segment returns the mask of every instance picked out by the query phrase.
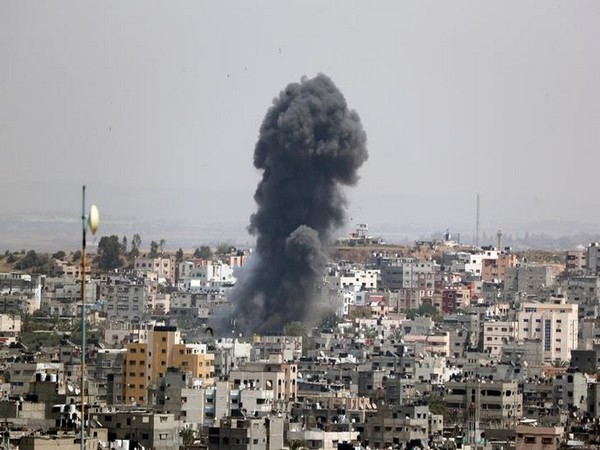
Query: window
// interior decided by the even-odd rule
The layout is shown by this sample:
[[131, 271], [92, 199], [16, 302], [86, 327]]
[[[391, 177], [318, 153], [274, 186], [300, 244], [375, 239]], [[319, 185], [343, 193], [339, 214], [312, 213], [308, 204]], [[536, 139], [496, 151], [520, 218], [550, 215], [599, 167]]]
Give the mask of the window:
[[524, 440], [525, 444], [535, 444], [536, 442], [536, 437], [530, 436], [525, 436]]

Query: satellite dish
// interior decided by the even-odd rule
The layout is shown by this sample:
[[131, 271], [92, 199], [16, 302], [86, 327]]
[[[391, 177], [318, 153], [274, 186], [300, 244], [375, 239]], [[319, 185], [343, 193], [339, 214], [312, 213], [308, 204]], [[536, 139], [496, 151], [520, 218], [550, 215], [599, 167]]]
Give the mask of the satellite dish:
[[90, 209], [88, 220], [89, 227], [92, 234], [93, 235], [95, 235], [99, 225], [99, 213], [98, 209], [96, 205], [92, 205]]

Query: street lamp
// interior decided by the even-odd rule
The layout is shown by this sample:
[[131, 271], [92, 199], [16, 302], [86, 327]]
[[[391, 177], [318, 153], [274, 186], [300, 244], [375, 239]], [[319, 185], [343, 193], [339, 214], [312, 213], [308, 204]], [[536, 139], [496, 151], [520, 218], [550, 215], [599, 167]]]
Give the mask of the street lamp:
[[85, 381], [86, 363], [85, 359], [86, 353], [86, 297], [85, 293], [86, 281], [86, 234], [88, 226], [93, 236], [95, 234], [99, 224], [99, 213], [97, 208], [94, 204], [90, 208], [89, 214], [86, 217], [85, 194], [85, 184], [82, 188], [82, 244], [81, 267], [81, 291], [82, 313], [82, 335], [81, 358], [81, 446], [81, 450], [85, 450]]

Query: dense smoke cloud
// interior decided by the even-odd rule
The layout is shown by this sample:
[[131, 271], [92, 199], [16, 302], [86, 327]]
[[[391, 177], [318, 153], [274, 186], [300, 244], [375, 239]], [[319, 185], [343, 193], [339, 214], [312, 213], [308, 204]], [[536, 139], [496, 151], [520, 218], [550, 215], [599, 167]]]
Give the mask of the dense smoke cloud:
[[249, 229], [257, 238], [256, 249], [250, 265], [240, 274], [237, 284], [230, 297], [233, 304], [236, 328], [245, 331], [280, 331], [287, 322], [305, 320], [314, 308], [315, 283], [321, 275], [326, 261], [326, 249], [333, 231], [344, 224], [346, 200], [340, 189], [341, 185], [353, 185], [358, 181], [357, 169], [367, 160], [366, 136], [357, 113], [349, 110], [342, 94], [327, 76], [320, 74], [312, 79], [303, 78], [301, 82], [289, 84], [274, 101], [263, 122], [254, 155], [254, 166], [264, 172], [254, 197], [259, 209], [251, 218]]

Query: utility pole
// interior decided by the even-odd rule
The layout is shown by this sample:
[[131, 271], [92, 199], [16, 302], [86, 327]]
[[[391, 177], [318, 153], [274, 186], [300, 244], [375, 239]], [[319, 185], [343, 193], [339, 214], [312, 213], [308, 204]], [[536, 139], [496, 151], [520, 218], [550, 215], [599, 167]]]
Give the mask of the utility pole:
[[475, 242], [475, 246], [479, 248], [479, 240], [480, 220], [480, 197], [479, 193], [477, 193], [476, 200], [476, 225]]

